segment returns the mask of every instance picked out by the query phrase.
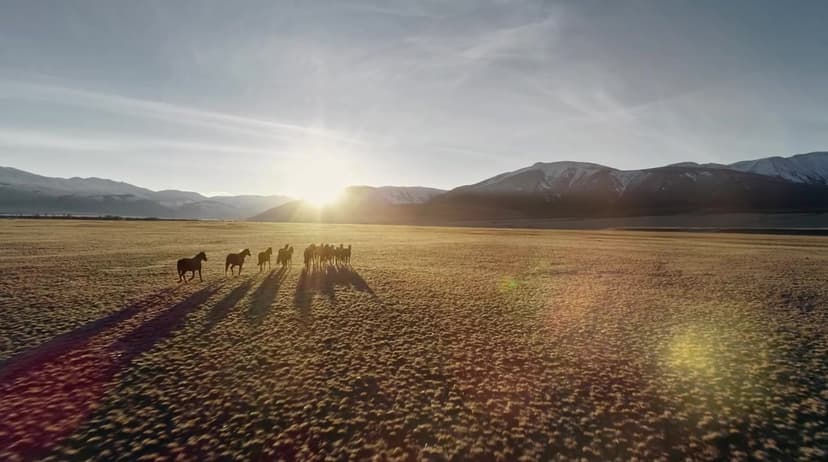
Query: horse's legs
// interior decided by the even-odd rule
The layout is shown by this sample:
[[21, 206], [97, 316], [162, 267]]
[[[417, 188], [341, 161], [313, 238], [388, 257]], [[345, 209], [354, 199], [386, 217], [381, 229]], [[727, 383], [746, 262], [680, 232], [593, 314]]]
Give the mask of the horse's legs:
[[199, 274], [200, 282], [203, 282], [202, 273], [200, 267], [198, 271]]
[[189, 281], [192, 281], [194, 279], [195, 275], [195, 270], [192, 270], [192, 274], [190, 278], [189, 277]]

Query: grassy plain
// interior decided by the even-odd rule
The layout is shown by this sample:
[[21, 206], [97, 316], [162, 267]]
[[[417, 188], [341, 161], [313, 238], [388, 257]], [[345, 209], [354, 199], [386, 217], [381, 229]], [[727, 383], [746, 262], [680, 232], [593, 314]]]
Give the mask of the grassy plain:
[[[828, 238], [812, 237], [626, 232], [548, 231], [291, 224], [0, 220], [0, 459], [184, 459], [358, 459], [512, 460], [585, 458], [591, 460], [719, 459], [826, 460], [828, 435]], [[298, 250], [290, 270], [260, 273], [251, 261], [241, 277], [223, 277], [224, 255], [248, 246], [254, 253], [291, 242]], [[353, 268], [309, 275], [301, 273], [301, 249], [320, 240], [354, 245]], [[176, 284], [175, 260], [206, 250], [205, 283]]]

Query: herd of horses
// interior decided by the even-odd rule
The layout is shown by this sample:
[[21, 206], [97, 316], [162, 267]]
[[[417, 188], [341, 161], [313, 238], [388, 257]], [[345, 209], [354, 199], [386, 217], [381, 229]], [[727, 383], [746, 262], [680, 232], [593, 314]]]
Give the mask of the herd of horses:
[[[304, 265], [309, 268], [317, 268], [327, 265], [350, 265], [352, 245], [345, 247], [342, 243], [338, 246], [323, 243], [321, 244], [311, 244], [304, 250]], [[203, 261], [207, 261], [206, 253], [202, 251], [193, 257], [179, 259], [177, 263], [179, 282], [187, 282], [193, 280], [197, 271], [200, 281], [203, 281], [201, 271]], [[237, 266], [240, 275], [246, 258], [252, 255], [249, 249], [245, 249], [240, 252], [228, 254], [225, 260], [225, 276], [229, 270], [231, 275], [235, 275], [234, 271]], [[286, 243], [285, 246], [277, 250], [276, 264], [284, 267], [291, 266], [294, 247]], [[271, 258], [274, 250], [269, 246], [265, 251], [258, 253], [258, 264], [260, 272], [264, 270], [266, 265], [268, 271], [271, 267]], [[185, 276], [188, 271], [192, 273], [189, 279]]]
[[346, 247], [342, 244], [337, 247], [331, 244], [321, 244], [317, 246], [316, 244], [311, 244], [304, 250], [304, 265], [309, 267], [334, 264], [337, 265], [346, 265], [350, 264], [351, 254], [351, 244]]

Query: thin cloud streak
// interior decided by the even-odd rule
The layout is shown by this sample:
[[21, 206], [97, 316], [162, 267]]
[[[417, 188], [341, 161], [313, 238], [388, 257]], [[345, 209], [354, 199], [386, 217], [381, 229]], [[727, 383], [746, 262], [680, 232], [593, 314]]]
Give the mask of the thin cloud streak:
[[225, 144], [190, 142], [165, 139], [98, 136], [87, 137], [70, 135], [64, 135], [48, 132], [28, 130], [0, 130], [0, 146], [27, 149], [48, 149], [65, 151], [124, 152], [151, 150], [162, 150], [208, 152], [231, 154], [244, 154], [263, 157], [271, 157], [278, 153], [280, 158], [297, 158], [297, 156], [280, 150]]
[[302, 137], [312, 137], [352, 144], [362, 144], [361, 140], [343, 135], [324, 129], [293, 124], [277, 122], [218, 112], [202, 110], [183, 106], [104, 93], [94, 92], [70, 87], [30, 83], [11, 80], [0, 80], [0, 98], [19, 99], [85, 107], [121, 114], [163, 120], [169, 122], [207, 127], [218, 130], [246, 133], [287, 141]]

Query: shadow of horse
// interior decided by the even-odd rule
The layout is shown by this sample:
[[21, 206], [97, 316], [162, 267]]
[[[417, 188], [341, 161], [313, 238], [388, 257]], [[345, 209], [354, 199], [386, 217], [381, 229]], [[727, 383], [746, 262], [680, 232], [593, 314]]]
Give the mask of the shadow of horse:
[[294, 297], [294, 306], [297, 308], [299, 316], [302, 321], [307, 322], [310, 318], [310, 305], [313, 294], [309, 277], [309, 272], [307, 267], [304, 267], [299, 276]]
[[355, 288], [357, 291], [366, 292], [374, 296], [376, 296], [374, 292], [365, 280], [350, 266], [331, 266], [327, 268], [325, 276], [334, 286], [338, 285]]
[[238, 303], [246, 294], [253, 285], [253, 279], [249, 278], [236, 287], [223, 298], [214, 305], [207, 314], [206, 319], [205, 332], [212, 330]]
[[248, 315], [252, 323], [258, 325], [263, 321], [269, 309], [276, 298], [279, 288], [287, 276], [288, 268], [282, 266], [279, 270], [271, 271], [254, 292], [252, 296], [252, 300], [248, 311]]
[[340, 265], [330, 265], [319, 267], [305, 267], [300, 274], [294, 298], [294, 306], [300, 309], [308, 310], [314, 294], [318, 293], [324, 295], [332, 302], [336, 302], [335, 291], [336, 287], [352, 288], [358, 291], [367, 293], [376, 299], [376, 295], [366, 281], [350, 266]]
[[60, 336], [36, 348], [4, 362], [0, 371], [0, 415], [17, 417], [0, 419], [0, 447], [4, 448], [6, 457], [32, 460], [42, 457], [57, 443], [82, 426], [115, 384], [115, 377], [139, 356], [152, 348], [160, 341], [171, 336], [185, 324], [187, 316], [201, 306], [218, 291], [220, 284], [214, 283], [169, 306], [175, 299], [172, 291], [163, 291], [131, 305], [112, 315]]

